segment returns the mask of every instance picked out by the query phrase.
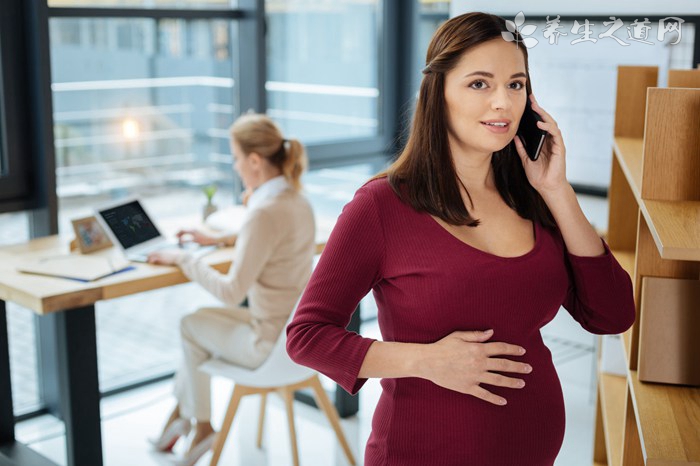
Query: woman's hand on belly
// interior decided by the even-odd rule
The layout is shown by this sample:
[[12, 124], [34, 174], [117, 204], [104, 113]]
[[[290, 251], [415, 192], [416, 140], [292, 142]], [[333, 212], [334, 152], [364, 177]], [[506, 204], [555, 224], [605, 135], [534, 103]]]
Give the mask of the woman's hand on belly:
[[420, 365], [420, 376], [442, 387], [476, 397], [497, 405], [504, 405], [508, 402], [503, 397], [496, 395], [481, 387], [481, 383], [502, 387], [519, 389], [525, 387], [523, 379], [508, 377], [491, 371], [528, 374], [533, 368], [527, 364], [494, 356], [522, 356], [526, 350], [520, 346], [499, 342], [486, 342], [493, 336], [493, 330], [483, 331], [456, 331], [434, 343], [426, 345]]

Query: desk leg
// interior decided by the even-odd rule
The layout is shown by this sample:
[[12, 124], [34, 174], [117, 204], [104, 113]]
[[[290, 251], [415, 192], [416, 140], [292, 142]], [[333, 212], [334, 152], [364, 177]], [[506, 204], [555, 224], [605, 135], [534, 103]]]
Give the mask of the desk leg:
[[86, 465], [97, 466], [103, 465], [100, 416], [100, 398], [97, 362], [96, 333], [94, 305], [50, 314], [41, 318], [48, 320], [44, 329], [51, 328], [54, 338], [56, 376], [60, 409], [60, 414], [65, 424], [67, 465], [72, 466]]
[[10, 373], [9, 346], [5, 301], [0, 300], [0, 444], [5, 444], [14, 442], [15, 438], [14, 427], [14, 420], [12, 392]]

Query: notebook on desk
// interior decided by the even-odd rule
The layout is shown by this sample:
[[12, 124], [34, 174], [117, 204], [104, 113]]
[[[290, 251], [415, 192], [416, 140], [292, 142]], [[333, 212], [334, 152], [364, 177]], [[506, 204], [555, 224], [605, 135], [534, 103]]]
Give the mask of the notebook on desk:
[[32, 262], [22, 265], [16, 269], [21, 272], [56, 277], [88, 282], [109, 276], [118, 273], [133, 269], [126, 258], [119, 256], [67, 254], [39, 258]]
[[[102, 225], [114, 244], [121, 248], [129, 260], [139, 262], [146, 262], [150, 253], [161, 249], [183, 247], [174, 240], [170, 240], [163, 236], [143, 207], [138, 199], [122, 200], [96, 209], [95, 216]], [[197, 255], [202, 255], [214, 250], [213, 246], [201, 247], [195, 244], [188, 244], [187, 248]]]

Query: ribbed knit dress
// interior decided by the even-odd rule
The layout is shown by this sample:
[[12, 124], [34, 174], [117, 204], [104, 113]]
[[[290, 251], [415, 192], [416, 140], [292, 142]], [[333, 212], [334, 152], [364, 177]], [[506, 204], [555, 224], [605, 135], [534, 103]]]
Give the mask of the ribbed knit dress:
[[560, 450], [566, 425], [562, 389], [549, 352], [539, 330], [553, 319], [562, 304], [584, 329], [597, 334], [620, 334], [632, 325], [635, 315], [631, 281], [603, 241], [605, 255], [594, 257], [578, 257], [567, 252], [559, 229], [550, 230], [534, 222], [536, 242], [533, 250], [519, 257], [505, 258], [476, 249], [457, 239], [426, 213], [419, 212], [401, 201], [384, 178], [365, 183], [343, 210], [287, 330], [287, 351], [295, 361], [329, 376], [349, 392], [355, 394], [367, 380], [357, 377], [367, 351], [373, 340], [345, 330], [356, 305], [372, 289], [378, 308], [378, 321], [384, 342], [433, 343], [455, 331], [495, 329], [491, 340], [523, 346], [528, 351], [521, 357], [502, 356], [532, 365], [531, 374], [503, 374], [524, 379], [527, 385], [519, 390], [483, 384], [486, 389], [509, 400], [506, 406], [497, 406], [477, 398], [447, 389], [421, 378], [381, 379], [382, 391], [372, 421], [372, 431], [365, 450], [365, 465], [428, 466], [551, 466]]

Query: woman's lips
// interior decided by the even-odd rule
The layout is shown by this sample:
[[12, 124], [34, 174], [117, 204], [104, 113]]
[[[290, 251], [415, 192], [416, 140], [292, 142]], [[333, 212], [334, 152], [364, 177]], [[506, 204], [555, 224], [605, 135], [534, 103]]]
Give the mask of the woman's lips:
[[506, 124], [505, 126], [499, 126], [491, 125], [481, 122], [482, 126], [494, 133], [499, 134], [504, 134], [509, 132], [510, 124]]

